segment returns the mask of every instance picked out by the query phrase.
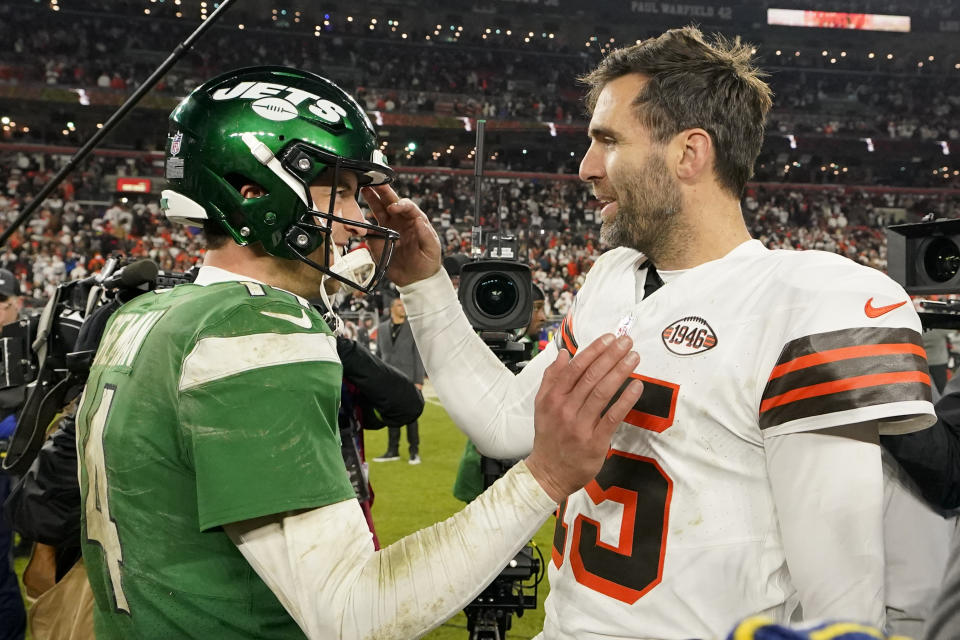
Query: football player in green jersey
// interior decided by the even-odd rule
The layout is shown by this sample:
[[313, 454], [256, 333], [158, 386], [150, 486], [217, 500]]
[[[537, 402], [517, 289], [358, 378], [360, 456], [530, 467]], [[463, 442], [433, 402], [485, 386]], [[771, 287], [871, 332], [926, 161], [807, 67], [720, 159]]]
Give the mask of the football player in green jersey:
[[[640, 386], [629, 385], [612, 401], [637, 360], [627, 340], [607, 335], [571, 358], [563, 355], [549, 370], [537, 398], [537, 437], [532, 454], [458, 515], [376, 552], [340, 456], [337, 423], [341, 370], [329, 325], [307, 302], [336, 280], [366, 291], [384, 274], [397, 234], [364, 218], [357, 200], [360, 187], [386, 184], [394, 175], [379, 152], [373, 127], [357, 103], [329, 80], [293, 68], [250, 68], [219, 76], [195, 90], [171, 113], [165, 170], [170, 185], [161, 203], [170, 219], [205, 228], [209, 247], [196, 283], [139, 296], [112, 316], [92, 367], [77, 419], [83, 513], [82, 549], [94, 597], [97, 638], [398, 638], [416, 638], [458, 611], [492, 579], [565, 497], [593, 477], [603, 462], [613, 430], [639, 397]], [[362, 237], [373, 251], [344, 253], [353, 237]]]

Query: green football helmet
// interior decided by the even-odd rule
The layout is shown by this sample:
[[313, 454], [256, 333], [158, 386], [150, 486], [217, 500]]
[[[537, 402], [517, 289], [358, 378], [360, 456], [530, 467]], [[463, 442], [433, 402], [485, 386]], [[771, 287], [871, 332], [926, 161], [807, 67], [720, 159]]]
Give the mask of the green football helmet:
[[[208, 219], [217, 222], [240, 246], [259, 242], [270, 256], [300, 260], [349, 286], [370, 293], [385, 272], [399, 234], [380, 225], [349, 220], [334, 215], [336, 189], [332, 190], [329, 203], [313, 203], [309, 187], [323, 172], [331, 170], [334, 185], [343, 170], [356, 173], [360, 187], [390, 183], [395, 176], [378, 147], [376, 134], [368, 117], [354, 99], [329, 80], [309, 72], [283, 67], [252, 67], [225, 73], [201, 85], [182, 101], [171, 114], [164, 169], [170, 187], [162, 193], [161, 205], [170, 220], [199, 227]], [[343, 260], [331, 236], [334, 221], [366, 230], [367, 237], [382, 238], [384, 244], [379, 260]], [[262, 186], [267, 195], [244, 199], [238, 190], [246, 183]], [[322, 264], [307, 257], [323, 243], [326, 247]]]

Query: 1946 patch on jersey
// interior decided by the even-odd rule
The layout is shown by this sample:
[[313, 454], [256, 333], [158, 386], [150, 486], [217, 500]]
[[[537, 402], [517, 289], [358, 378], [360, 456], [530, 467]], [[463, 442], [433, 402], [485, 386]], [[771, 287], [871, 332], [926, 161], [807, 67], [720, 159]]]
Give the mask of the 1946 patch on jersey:
[[704, 319], [696, 316], [688, 316], [674, 322], [663, 330], [661, 336], [664, 343], [668, 350], [675, 354], [683, 356], [699, 354], [713, 348], [718, 342], [716, 334]]

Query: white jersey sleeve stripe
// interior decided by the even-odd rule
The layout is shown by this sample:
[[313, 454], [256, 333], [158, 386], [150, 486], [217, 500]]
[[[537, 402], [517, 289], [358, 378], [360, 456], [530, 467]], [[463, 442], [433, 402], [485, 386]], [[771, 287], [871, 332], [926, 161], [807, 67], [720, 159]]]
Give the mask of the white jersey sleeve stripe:
[[210, 337], [199, 340], [190, 353], [184, 360], [178, 390], [183, 391], [223, 378], [256, 369], [278, 365], [313, 361], [339, 363], [334, 336], [314, 333], [295, 333], [289, 334], [260, 333], [235, 337]]

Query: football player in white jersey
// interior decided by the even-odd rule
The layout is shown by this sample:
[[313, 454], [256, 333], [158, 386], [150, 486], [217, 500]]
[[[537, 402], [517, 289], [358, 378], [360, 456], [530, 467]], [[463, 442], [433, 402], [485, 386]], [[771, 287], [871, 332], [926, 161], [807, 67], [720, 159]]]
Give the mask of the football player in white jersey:
[[594, 480], [558, 508], [543, 637], [547, 640], [617, 638], [674, 639], [723, 637], [737, 620], [755, 613], [788, 622], [799, 603], [804, 618], [854, 619], [880, 626], [884, 623], [883, 484], [878, 434], [921, 430], [935, 421], [919, 320], [902, 288], [881, 273], [828, 253], [771, 251], [750, 237], [740, 210], [740, 198], [760, 149], [771, 93], [752, 64], [750, 45], [706, 38], [689, 26], [611, 53], [587, 77], [590, 145], [579, 170], [602, 204], [602, 239], [613, 248], [595, 263], [556, 341], [514, 377], [472, 332], [439, 260], [440, 246], [423, 212], [385, 186], [365, 190], [378, 221], [401, 232], [389, 276], [399, 285], [426, 368], [451, 416], [487, 456], [506, 458], [522, 455], [532, 446], [533, 401], [545, 368], [563, 350], [573, 353], [606, 331], [631, 336], [641, 358], [633, 376], [644, 381], [644, 392], [615, 435], [605, 465]]

